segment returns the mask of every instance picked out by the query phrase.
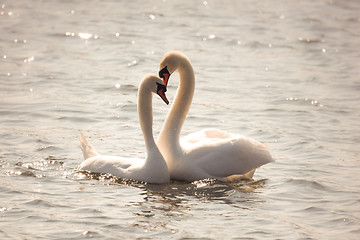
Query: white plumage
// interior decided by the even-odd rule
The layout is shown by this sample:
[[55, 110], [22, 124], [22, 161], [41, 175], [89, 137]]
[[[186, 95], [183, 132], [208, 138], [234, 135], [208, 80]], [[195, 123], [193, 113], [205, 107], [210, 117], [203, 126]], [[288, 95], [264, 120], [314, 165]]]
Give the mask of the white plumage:
[[166, 86], [170, 74], [177, 70], [180, 75], [179, 87], [172, 107], [169, 112], [159, 136], [157, 144], [167, 163], [170, 173], [171, 178], [179, 180], [192, 181], [208, 178], [213, 178], [225, 181], [232, 181], [241, 178], [252, 178], [255, 169], [265, 164], [273, 161], [266, 145], [260, 143], [252, 139], [243, 136], [231, 134], [215, 129], [207, 129], [190, 134], [180, 139], [180, 133], [187, 114], [191, 105], [195, 87], [195, 77], [193, 69], [189, 59], [179, 52], [168, 52], [163, 58], [160, 64], [160, 69], [167, 69], [169, 74], [160, 74]]
[[161, 79], [156, 76], [152, 75], [147, 77], [141, 82], [138, 93], [138, 111], [139, 119], [145, 142], [147, 155], [145, 159], [126, 158], [115, 156], [106, 156], [98, 154], [96, 150], [91, 146], [81, 133], [79, 138], [81, 149], [82, 149], [85, 161], [84, 161], [78, 166], [77, 170], [84, 170], [96, 173], [108, 173], [117, 177], [146, 182], [159, 184], [169, 182], [169, 173], [166, 163], [155, 142], [153, 137], [152, 126], [153, 122], [152, 109], [152, 92], [158, 93], [167, 104], [167, 100], [164, 93], [159, 87], [159, 83], [166, 89], [161, 80]]

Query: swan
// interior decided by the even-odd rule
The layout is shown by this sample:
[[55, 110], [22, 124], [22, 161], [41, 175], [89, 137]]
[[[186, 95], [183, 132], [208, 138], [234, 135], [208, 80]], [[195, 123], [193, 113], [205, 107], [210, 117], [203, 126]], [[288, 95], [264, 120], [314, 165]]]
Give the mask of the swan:
[[155, 75], [151, 75], [144, 78], [141, 82], [138, 91], [138, 112], [139, 120], [145, 143], [147, 155], [145, 159], [127, 158], [115, 156], [106, 156], [98, 154], [96, 150], [90, 145], [82, 133], [79, 135], [80, 145], [85, 160], [77, 168], [78, 171], [89, 171], [95, 173], [109, 173], [114, 176], [134, 180], [157, 184], [168, 183], [170, 179], [167, 165], [154, 140], [152, 128], [153, 121], [152, 108], [152, 92], [157, 93], [167, 105], [169, 102], [165, 94], [166, 88], [161, 79]]
[[195, 74], [191, 62], [186, 56], [179, 52], [172, 51], [165, 54], [161, 61], [159, 75], [163, 80], [165, 86], [167, 86], [170, 75], [177, 70], [180, 77], [178, 89], [173, 103], [158, 137], [157, 144], [166, 161], [170, 174], [171, 179], [186, 181], [194, 181], [209, 178], [217, 179], [223, 181], [236, 181], [243, 178], [250, 179], [252, 178], [256, 168], [268, 163], [274, 161], [269, 152], [267, 146], [247, 137], [228, 133], [215, 129], [205, 129], [188, 135], [180, 139], [180, 133], [191, 104], [195, 87]]

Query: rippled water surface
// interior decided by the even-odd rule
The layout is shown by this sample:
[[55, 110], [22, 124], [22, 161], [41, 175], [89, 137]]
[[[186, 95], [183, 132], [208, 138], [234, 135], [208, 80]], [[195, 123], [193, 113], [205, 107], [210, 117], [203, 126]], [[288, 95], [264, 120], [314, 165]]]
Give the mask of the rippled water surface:
[[[360, 2], [327, 0], [313, 1], [234, 1], [95, 1], [30, 1], [6, 0], [0, 3], [0, 238], [5, 239], [253, 239], [358, 239], [360, 235], [360, 122]], [[145, 149], [137, 118], [137, 85], [146, 74], [157, 74], [162, 55], [168, 50], [180, 50], [192, 60], [196, 74], [196, 89], [193, 103], [183, 130], [184, 134], [210, 127], [249, 136], [267, 144], [276, 161], [257, 170], [253, 180], [229, 185], [209, 179], [191, 183], [178, 182], [162, 185], [135, 183], [106, 176], [90, 176], [74, 171], [83, 158], [76, 138], [81, 130], [100, 153], [143, 158]], [[169, 107], [154, 97], [154, 134], [158, 134]], [[179, 75], [173, 74], [167, 96], [172, 100], [176, 92]]]

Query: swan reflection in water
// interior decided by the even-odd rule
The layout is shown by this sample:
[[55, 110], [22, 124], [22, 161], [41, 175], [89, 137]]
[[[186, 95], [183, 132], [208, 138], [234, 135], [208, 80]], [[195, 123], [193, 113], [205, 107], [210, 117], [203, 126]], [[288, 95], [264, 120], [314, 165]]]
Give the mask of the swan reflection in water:
[[[254, 179], [246, 180], [246, 179], [231, 183], [221, 181], [214, 179], [206, 179], [195, 181], [190, 183], [181, 181], [171, 180], [169, 184], [152, 184], [129, 179], [121, 178], [108, 174], [98, 173], [94, 173], [87, 171], [77, 171], [76, 178], [80, 180], [97, 180], [97, 182], [88, 182], [88, 184], [98, 184], [126, 186], [135, 187], [145, 191], [147, 196], [155, 196], [163, 198], [163, 202], [176, 206], [180, 199], [187, 200], [183, 197], [194, 197], [201, 200], [216, 201], [222, 201], [231, 204], [227, 198], [228, 196], [237, 192], [240, 193], [253, 193], [263, 188], [266, 183], [267, 179], [253, 180]], [[149, 199], [144, 197], [145, 201]]]

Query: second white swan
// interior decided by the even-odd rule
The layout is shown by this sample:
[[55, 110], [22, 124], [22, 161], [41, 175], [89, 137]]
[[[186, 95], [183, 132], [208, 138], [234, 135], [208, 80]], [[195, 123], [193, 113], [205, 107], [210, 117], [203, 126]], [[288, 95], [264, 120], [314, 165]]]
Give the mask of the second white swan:
[[112, 175], [117, 177], [157, 184], [168, 183], [170, 179], [167, 165], [154, 140], [152, 128], [153, 121], [152, 108], [152, 92], [157, 93], [167, 105], [169, 103], [165, 94], [166, 90], [166, 86], [162, 83], [161, 79], [154, 75], [151, 75], [144, 78], [140, 85], [138, 92], [138, 112], [141, 129], [144, 137], [147, 154], [146, 159], [126, 158], [115, 156], [106, 156], [98, 154], [96, 150], [91, 146], [82, 134], [80, 134], [80, 144], [85, 160], [78, 166], [77, 170], [82, 170], [89, 171], [93, 173], [109, 173]]
[[176, 180], [193, 181], [208, 178], [218, 179], [224, 181], [233, 181], [243, 177], [252, 178], [255, 169], [265, 164], [272, 162], [273, 160], [266, 146], [252, 139], [243, 136], [231, 134], [215, 129], [207, 129], [185, 136], [180, 141], [180, 132], [192, 102], [195, 86], [195, 75], [190, 60], [183, 53], [173, 51], [165, 54], [160, 64], [160, 70], [159, 75], [166, 86], [170, 76], [176, 69], [179, 73], [180, 77], [178, 90], [171, 108], [168, 114], [158, 139], [157, 144], [167, 163], [171, 178]]

